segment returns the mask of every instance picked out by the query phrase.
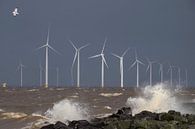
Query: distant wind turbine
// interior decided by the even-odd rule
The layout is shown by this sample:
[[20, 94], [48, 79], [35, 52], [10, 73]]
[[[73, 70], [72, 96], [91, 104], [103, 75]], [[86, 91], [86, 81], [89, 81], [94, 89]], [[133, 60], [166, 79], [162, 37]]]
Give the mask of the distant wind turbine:
[[140, 64], [143, 65], [145, 65], [143, 62], [138, 59], [137, 50], [135, 48], [135, 61], [130, 67], [130, 69], [136, 65], [137, 73], [137, 89], [139, 86], [139, 68]]
[[40, 80], [39, 79], [40, 83], [40, 88], [42, 85], [42, 75], [43, 69], [41, 64], [40, 62], [39, 68]]
[[150, 61], [147, 57], [148, 65], [146, 72], [147, 71], [150, 69], [150, 86], [152, 86], [152, 76], [153, 64], [156, 62], [154, 61]]
[[188, 86], [188, 71], [189, 70], [185, 69], [185, 84], [187, 88]]
[[170, 73], [170, 84], [172, 88], [173, 85], [173, 66], [169, 65], [168, 73], [169, 71]]
[[159, 68], [159, 72], [161, 80], [161, 84], [162, 84], [164, 80], [162, 79], [164, 79], [163, 75], [164, 77], [164, 73], [163, 64], [161, 63], [159, 63], [160, 67]]
[[125, 87], [124, 86], [124, 67], [123, 60], [124, 62], [124, 57], [128, 51], [129, 49], [129, 48], [125, 51], [124, 52], [122, 55], [123, 56], [118, 56], [118, 55], [113, 53], [111, 54], [120, 60], [120, 69], [121, 83], [121, 88]]
[[178, 71], [178, 86], [180, 89], [181, 83], [181, 68], [179, 67], [177, 67]]
[[23, 87], [23, 70], [24, 66], [21, 62], [18, 67], [18, 70], [20, 70], [20, 87]]
[[47, 39], [46, 44], [38, 48], [37, 47], [37, 51], [39, 49], [45, 48], [45, 88], [48, 88], [48, 73], [49, 75], [48, 71], [48, 67], [49, 53], [49, 49], [50, 49], [55, 52], [59, 54], [59, 52], [57, 52], [54, 48], [49, 45], [50, 31], [50, 25], [48, 28]]
[[104, 43], [101, 53], [93, 56], [89, 57], [89, 59], [100, 57], [101, 57], [102, 61], [101, 59], [101, 67], [102, 65], [101, 70], [101, 86], [103, 89], [104, 85], [104, 65], [106, 65], [108, 69], [108, 66], [106, 62], [106, 60], [104, 54], [105, 47], [107, 40], [107, 39], [106, 37]]
[[75, 54], [72, 65], [71, 71], [72, 81], [73, 79], [73, 72], [74, 64], [77, 58], [77, 87], [80, 87], [80, 50], [81, 50], [87, 47], [89, 44], [87, 44], [83, 46], [82, 46], [79, 48], [78, 49], [70, 39], [69, 41], [72, 45], [75, 50]]

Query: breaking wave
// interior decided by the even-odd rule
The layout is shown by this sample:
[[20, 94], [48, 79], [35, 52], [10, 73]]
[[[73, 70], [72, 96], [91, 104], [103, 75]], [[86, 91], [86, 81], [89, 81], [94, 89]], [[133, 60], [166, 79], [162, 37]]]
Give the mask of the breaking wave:
[[147, 110], [153, 112], [166, 112], [169, 110], [175, 110], [179, 111], [183, 113], [191, 113], [185, 109], [182, 105], [182, 102], [178, 100], [176, 96], [175, 95], [175, 91], [173, 91], [169, 88], [167, 84], [158, 84], [154, 86], [147, 86], [141, 90], [142, 95], [138, 97], [131, 97], [127, 99], [126, 105], [132, 107], [132, 110], [133, 114], [136, 114], [144, 110]]
[[88, 109], [81, 104], [76, 102], [73, 102], [67, 99], [65, 99], [61, 101], [54, 104], [53, 108], [49, 109], [45, 114], [45, 115], [49, 120], [50, 123], [53, 123], [57, 121], [61, 121], [66, 123], [68, 121], [76, 120], [80, 120], [84, 119], [87, 120], [89, 119], [88, 110]]

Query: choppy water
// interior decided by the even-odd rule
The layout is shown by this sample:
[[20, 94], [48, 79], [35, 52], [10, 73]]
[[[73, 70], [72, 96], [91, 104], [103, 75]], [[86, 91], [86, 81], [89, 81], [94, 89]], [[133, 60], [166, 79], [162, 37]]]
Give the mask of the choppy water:
[[[150, 87], [147, 92], [145, 88], [141, 90], [130, 88], [125, 89], [117, 88], [79, 88], [55, 88], [41, 89], [34, 88], [24, 89], [18, 88], [20, 89], [0, 89], [0, 129], [22, 129], [36, 128], [41, 125], [46, 121], [53, 122], [60, 120], [66, 122], [66, 120], [83, 119], [89, 119], [95, 116], [100, 116], [114, 112], [119, 108], [126, 105], [137, 106], [136, 109], [144, 110], [140, 107], [144, 104], [145, 108], [143, 109], [148, 109], [156, 102], [160, 105], [155, 106], [156, 108], [166, 104], [167, 101], [169, 105], [175, 104], [178, 110], [182, 109], [183, 112], [195, 113], [195, 89], [190, 89], [181, 91], [173, 92], [169, 92], [166, 90], [157, 88], [156, 90], [154, 87], [152, 92]], [[159, 109], [149, 109], [153, 111], [155, 111]], [[146, 103], [149, 104], [147, 108]], [[165, 108], [168, 110], [169, 106]], [[160, 90], [157, 93], [157, 89]], [[158, 111], [163, 111], [162, 109]], [[156, 99], [159, 97], [160, 99]], [[170, 99], [168, 98], [173, 97]]]

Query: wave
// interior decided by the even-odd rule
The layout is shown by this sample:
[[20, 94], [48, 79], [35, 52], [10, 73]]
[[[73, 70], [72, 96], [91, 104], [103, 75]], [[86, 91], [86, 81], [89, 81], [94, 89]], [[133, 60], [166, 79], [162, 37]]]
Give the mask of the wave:
[[0, 115], [2, 115], [2, 119], [18, 119], [27, 117], [28, 115], [24, 113], [16, 112], [5, 112]]
[[120, 96], [124, 93], [101, 93], [98, 95], [105, 97], [115, 97]]
[[183, 113], [192, 113], [188, 111], [182, 106], [182, 102], [180, 100], [179, 101], [175, 95], [175, 91], [171, 90], [167, 84], [156, 84], [158, 85], [150, 86], [146, 86], [145, 88], [141, 89], [142, 96], [135, 97], [131, 97], [127, 99], [126, 105], [132, 107], [132, 110], [133, 114], [136, 114], [144, 110], [146, 110], [154, 112], [166, 112], [169, 110], [175, 110], [179, 111]]
[[47, 110], [45, 114], [45, 115], [49, 120], [50, 123], [55, 123], [57, 121], [61, 121], [66, 123], [66, 122], [74, 120], [80, 120], [84, 119], [87, 120], [89, 119], [88, 110], [88, 109], [81, 104], [76, 102], [72, 102], [71, 100], [65, 99], [61, 101], [54, 104], [54, 106], [50, 109]]

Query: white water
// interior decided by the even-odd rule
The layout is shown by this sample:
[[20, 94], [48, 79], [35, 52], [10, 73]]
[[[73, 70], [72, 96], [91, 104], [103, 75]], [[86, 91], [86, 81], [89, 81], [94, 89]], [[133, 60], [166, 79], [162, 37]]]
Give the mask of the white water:
[[88, 109], [79, 103], [70, 101], [71, 100], [65, 99], [61, 101], [54, 104], [53, 108], [49, 109], [45, 114], [46, 116], [49, 120], [49, 122], [54, 123], [52, 122], [61, 121], [66, 123], [67, 121], [78, 120], [87, 120], [89, 119], [88, 110]]
[[133, 114], [139, 113], [140, 112], [144, 110], [146, 110], [154, 112], [166, 112], [169, 110], [174, 110], [179, 111], [183, 113], [187, 113], [190, 111], [185, 110], [183, 107], [181, 102], [174, 96], [175, 92], [169, 89], [169, 86], [166, 84], [158, 84], [154, 86], [146, 86], [145, 88], [141, 89], [141, 91], [143, 95], [133, 98], [131, 97], [127, 99], [126, 105], [132, 107], [132, 110]]

